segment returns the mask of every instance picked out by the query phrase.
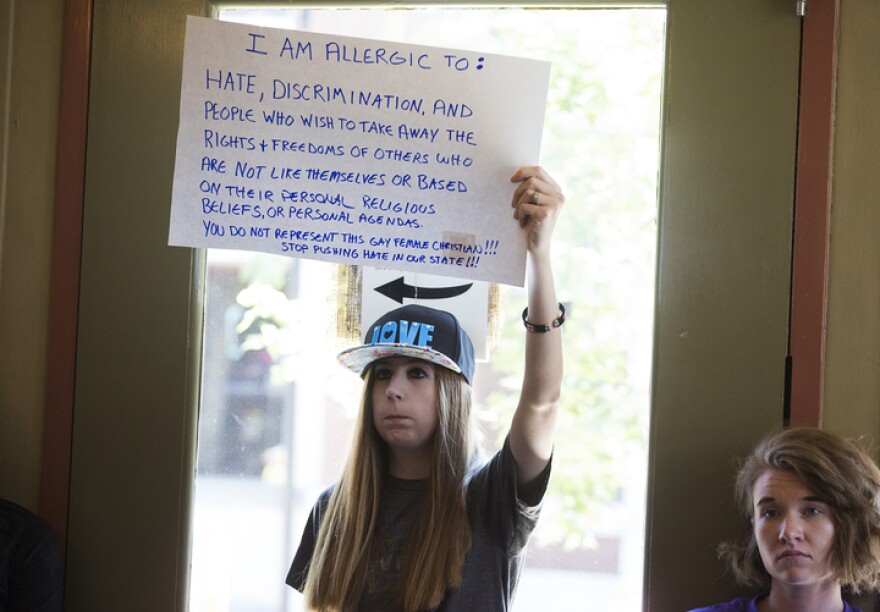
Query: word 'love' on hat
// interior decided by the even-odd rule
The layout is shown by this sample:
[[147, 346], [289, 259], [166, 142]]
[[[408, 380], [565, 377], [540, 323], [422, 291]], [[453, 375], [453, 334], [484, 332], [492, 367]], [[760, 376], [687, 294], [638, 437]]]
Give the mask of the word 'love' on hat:
[[412, 357], [426, 360], [462, 374], [471, 385], [474, 369], [474, 352], [472, 342], [455, 316], [448, 312], [420, 305], [407, 305], [387, 313], [370, 326], [365, 336], [363, 345], [347, 349], [336, 357], [342, 365], [363, 376], [368, 365], [379, 359], [396, 356]]

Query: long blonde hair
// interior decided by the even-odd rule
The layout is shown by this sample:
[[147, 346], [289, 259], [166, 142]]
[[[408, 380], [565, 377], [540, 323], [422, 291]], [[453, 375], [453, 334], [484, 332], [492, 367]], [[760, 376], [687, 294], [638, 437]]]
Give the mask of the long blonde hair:
[[[471, 390], [461, 375], [439, 366], [435, 368], [438, 393], [438, 426], [434, 438], [432, 468], [425, 495], [410, 525], [401, 560], [401, 577], [397, 595], [398, 606], [408, 612], [430, 609], [440, 604], [446, 591], [461, 585], [461, 570], [472, 539], [465, 504], [465, 489], [467, 473], [475, 454], [475, 439], [473, 434]], [[304, 593], [308, 607], [322, 612], [355, 610], [366, 583], [378, 522], [379, 503], [388, 466], [388, 449], [373, 425], [372, 412], [373, 366], [366, 372], [353, 444], [340, 481], [334, 489], [321, 523], [308, 572]]]

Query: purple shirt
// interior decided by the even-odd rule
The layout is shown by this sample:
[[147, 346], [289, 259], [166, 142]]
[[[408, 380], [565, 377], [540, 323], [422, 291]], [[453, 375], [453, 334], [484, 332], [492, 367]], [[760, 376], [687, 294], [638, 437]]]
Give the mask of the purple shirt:
[[[752, 598], [746, 597], [736, 599], [728, 602], [695, 609], [689, 612], [757, 612], [757, 602], [767, 595], [761, 595]], [[862, 612], [850, 606], [848, 603], [844, 602], [844, 612]]]

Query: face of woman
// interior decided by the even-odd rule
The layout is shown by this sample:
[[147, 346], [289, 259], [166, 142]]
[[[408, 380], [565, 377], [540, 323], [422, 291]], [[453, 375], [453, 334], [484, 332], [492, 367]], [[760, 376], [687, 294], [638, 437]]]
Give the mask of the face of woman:
[[780, 583], [791, 586], [831, 584], [835, 582], [828, 565], [828, 558], [834, 541], [835, 529], [829, 505], [819, 496], [804, 484], [794, 471], [771, 469], [763, 473], [756, 482], [753, 489], [753, 529], [763, 563], [771, 577], [773, 585]]
[[393, 357], [377, 361], [374, 365], [374, 385], [372, 389], [373, 422], [378, 433], [395, 454], [418, 454], [430, 456], [434, 436], [438, 426], [438, 398], [435, 366], [426, 360], [404, 357]]

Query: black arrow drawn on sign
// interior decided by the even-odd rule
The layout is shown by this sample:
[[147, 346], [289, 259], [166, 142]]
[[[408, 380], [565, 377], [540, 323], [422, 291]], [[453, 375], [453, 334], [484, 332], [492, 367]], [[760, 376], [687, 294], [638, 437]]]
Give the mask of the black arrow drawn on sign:
[[400, 277], [383, 285], [375, 288], [376, 291], [395, 301], [402, 304], [404, 298], [435, 299], [439, 299], [455, 297], [464, 293], [472, 287], [473, 283], [451, 287], [426, 288], [407, 284], [404, 281], [404, 277]]

